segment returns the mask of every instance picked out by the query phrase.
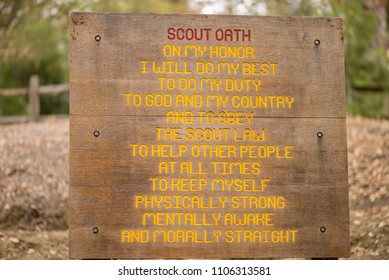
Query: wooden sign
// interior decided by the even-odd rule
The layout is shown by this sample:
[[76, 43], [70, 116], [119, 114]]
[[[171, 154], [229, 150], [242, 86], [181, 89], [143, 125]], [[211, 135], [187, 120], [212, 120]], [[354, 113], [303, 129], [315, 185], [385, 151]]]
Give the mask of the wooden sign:
[[70, 257], [85, 259], [190, 258], [205, 259], [306, 257], [313, 258], [347, 257], [349, 253], [349, 221], [345, 113], [343, 36], [342, 20], [337, 18], [131, 14], [75, 12], [71, 14], [70, 39], [71, 43], [70, 174]]

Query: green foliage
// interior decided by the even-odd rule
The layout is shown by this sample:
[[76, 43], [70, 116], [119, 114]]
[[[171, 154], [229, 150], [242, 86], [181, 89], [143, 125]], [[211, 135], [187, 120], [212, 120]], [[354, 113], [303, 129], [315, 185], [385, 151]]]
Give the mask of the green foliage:
[[[331, 0], [331, 6], [333, 10], [333, 15], [344, 17], [345, 27], [346, 63], [346, 69], [348, 104], [348, 113], [378, 118], [385, 117], [389, 117], [388, 99], [389, 87], [389, 62], [387, 54], [388, 38], [388, 32], [387, 27], [383, 30], [387, 23], [388, 12], [385, 6], [385, 1], [377, 1], [375, 6], [369, 6], [370, 1], [340, 0]], [[379, 8], [386, 13], [386, 20], [379, 12]]]
[[[62, 6], [56, 5], [55, 1], [27, 1], [6, 1], [2, 3], [2, 15], [4, 20], [0, 22], [0, 34], [7, 39], [0, 46], [0, 88], [14, 88], [27, 87], [30, 76], [34, 74], [39, 75], [41, 84], [56, 84], [68, 81], [67, 52], [67, 22], [63, 18], [66, 9], [65, 5]], [[0, 101], [0, 115], [18, 115], [26, 113], [27, 97], [16, 97], [14, 98], [2, 98]], [[51, 108], [54, 112], [68, 107], [68, 104], [56, 104]], [[51, 105], [42, 98], [41, 105], [43, 113]]]
[[348, 77], [352, 85], [359, 87], [381, 87], [386, 88], [389, 84], [389, 77], [387, 74], [388, 61], [386, 55], [386, 50], [383, 46], [379, 46], [377, 42], [379, 34], [377, 30], [378, 26], [377, 15], [370, 9], [366, 8], [363, 1], [348, 0], [344, 1], [334, 1], [332, 3], [335, 15], [343, 17], [345, 21], [346, 53], [346, 64]]

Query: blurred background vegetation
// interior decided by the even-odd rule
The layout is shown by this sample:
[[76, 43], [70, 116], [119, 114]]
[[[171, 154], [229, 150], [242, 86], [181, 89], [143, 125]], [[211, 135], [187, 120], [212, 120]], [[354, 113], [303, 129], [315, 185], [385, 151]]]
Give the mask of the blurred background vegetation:
[[[80, 11], [182, 13], [230, 14], [253, 15], [326, 16], [343, 17], [345, 24], [346, 78], [347, 105], [348, 113], [377, 118], [389, 118], [389, 36], [388, 28], [389, 0], [82, 0], [0, 0], [0, 88], [12, 88], [27, 87], [30, 75], [39, 74], [41, 85], [69, 83], [69, 63], [68, 59], [69, 45], [69, 11]], [[53, 114], [68, 113], [69, 95], [62, 95], [58, 97], [41, 97], [41, 114]], [[26, 115], [26, 97], [0, 97], [0, 115]]]

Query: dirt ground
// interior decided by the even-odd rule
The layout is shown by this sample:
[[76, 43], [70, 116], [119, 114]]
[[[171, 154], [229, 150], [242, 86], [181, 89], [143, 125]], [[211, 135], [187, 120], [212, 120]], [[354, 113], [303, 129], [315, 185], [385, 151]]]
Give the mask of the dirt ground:
[[[68, 259], [67, 201], [68, 197], [69, 125], [68, 118], [53, 118], [36, 123], [5, 125], [0, 126], [0, 259]], [[347, 122], [350, 198], [351, 259], [389, 259], [389, 121], [381, 121], [350, 117]]]

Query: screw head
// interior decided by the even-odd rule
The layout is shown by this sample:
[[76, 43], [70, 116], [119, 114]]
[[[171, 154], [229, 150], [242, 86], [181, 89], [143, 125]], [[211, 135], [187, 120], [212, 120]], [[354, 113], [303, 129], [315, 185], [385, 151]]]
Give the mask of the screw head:
[[99, 232], [99, 228], [98, 227], [94, 227], [92, 230], [93, 235], [94, 234], [98, 234]]
[[314, 39], [314, 43], [316, 46], [320, 45], [320, 41], [321, 40], [317, 39], [315, 41]]
[[101, 40], [101, 36], [100, 35], [96, 35], [95, 38], [96, 41], [100, 41]]
[[98, 131], [94, 131], [93, 134], [95, 137], [99, 137], [100, 136], [100, 132]]
[[320, 231], [321, 233], [325, 233], [326, 231], [326, 227], [322, 226], [321, 228], [320, 226]]
[[322, 138], [324, 136], [322, 132], [318, 132], [317, 135], [318, 138]]

